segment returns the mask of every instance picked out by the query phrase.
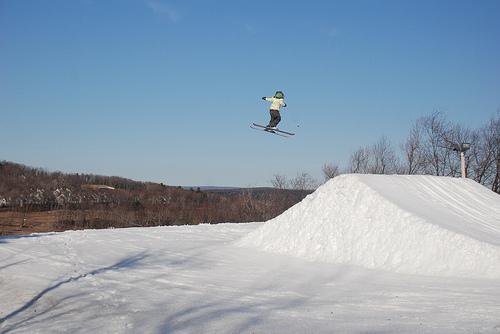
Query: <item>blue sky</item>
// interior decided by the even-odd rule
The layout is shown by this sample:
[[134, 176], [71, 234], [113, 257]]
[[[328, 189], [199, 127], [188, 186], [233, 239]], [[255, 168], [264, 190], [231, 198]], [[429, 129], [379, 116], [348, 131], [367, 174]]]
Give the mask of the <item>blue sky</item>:
[[[402, 141], [415, 118], [441, 110], [452, 120], [474, 127], [484, 124], [500, 107], [500, 1], [263, 1], [55, 0], [0, 0], [0, 160], [9, 160], [55, 170], [115, 175], [176, 185], [219, 185], [250, 186], [267, 185], [275, 172], [291, 176], [304, 170], [319, 179], [324, 162], [345, 164], [352, 150], [386, 135], [396, 145]], [[259, 98], [272, 95], [277, 90], [284, 90], [289, 107], [283, 111], [280, 127], [298, 133], [294, 138], [287, 140], [249, 129], [249, 122], [268, 122], [267, 104]]]

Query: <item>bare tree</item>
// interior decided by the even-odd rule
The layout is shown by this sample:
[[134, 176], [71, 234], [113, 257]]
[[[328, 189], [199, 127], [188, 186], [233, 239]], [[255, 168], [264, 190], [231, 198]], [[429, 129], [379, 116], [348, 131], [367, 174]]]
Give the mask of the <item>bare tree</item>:
[[358, 150], [351, 154], [348, 170], [352, 173], [367, 173], [369, 172], [368, 168], [369, 164], [370, 154], [369, 150], [365, 147], [360, 147]]
[[287, 177], [283, 175], [276, 174], [272, 177], [274, 178], [270, 181], [273, 187], [279, 189], [288, 189], [290, 186], [290, 182]]
[[291, 188], [297, 190], [313, 190], [318, 187], [317, 186], [317, 181], [310, 175], [306, 172], [301, 172], [303, 173], [300, 173], [294, 178], [290, 181]]
[[[396, 173], [415, 174], [427, 174], [457, 177], [461, 175], [460, 154], [455, 146], [465, 143], [471, 143], [471, 149], [465, 155], [465, 172], [470, 174], [477, 181], [489, 187], [494, 191], [500, 193], [500, 110], [484, 127], [473, 131], [466, 127], [447, 121], [443, 114], [439, 112], [418, 119], [414, 124], [406, 140], [401, 146], [401, 162], [386, 137], [381, 137], [378, 142], [370, 146], [363, 146], [351, 154], [348, 169], [352, 173], [363, 173], [386, 174]], [[323, 171], [326, 178], [329, 167], [325, 164]]]
[[403, 173], [411, 175], [421, 173], [425, 163], [422, 144], [422, 122], [415, 122], [412, 128], [408, 137], [405, 142], [402, 146], [403, 158], [403, 162], [404, 166]]
[[492, 129], [488, 131], [493, 146], [493, 150], [496, 162], [492, 169], [492, 173], [494, 176], [491, 189], [496, 192], [500, 194], [500, 110], [498, 110], [496, 116], [491, 119], [488, 127]]
[[448, 144], [445, 140], [449, 126], [442, 113], [436, 112], [431, 115], [424, 117], [416, 121], [421, 123], [424, 135], [423, 139], [423, 153], [425, 164], [424, 174], [443, 175], [447, 175], [447, 165], [452, 151], [447, 148]]
[[495, 192], [500, 193], [499, 185], [500, 179], [499, 172], [500, 174], [500, 111], [496, 116], [491, 118], [487, 125], [473, 132], [472, 137], [472, 145], [468, 155], [469, 159], [469, 168], [471, 173], [471, 177], [476, 181], [489, 187]]
[[395, 173], [398, 169], [398, 161], [395, 153], [388, 139], [384, 135], [372, 146], [369, 152], [371, 156], [369, 168], [370, 173], [375, 174], [390, 174]]
[[322, 169], [325, 180], [326, 181], [335, 177], [341, 174], [338, 165], [330, 163], [328, 163], [323, 165]]
[[386, 174], [390, 174], [398, 172], [400, 168], [398, 158], [391, 144], [387, 138], [383, 136], [374, 144], [370, 146], [361, 147], [351, 155], [350, 162], [348, 170], [352, 173]]
[[496, 158], [496, 162], [494, 170], [494, 175], [495, 175], [494, 179], [492, 183], [492, 190], [500, 194], [500, 112], [498, 112], [496, 117], [491, 122], [491, 127], [493, 128], [492, 133], [493, 140], [492, 141], [494, 144], [494, 149]]

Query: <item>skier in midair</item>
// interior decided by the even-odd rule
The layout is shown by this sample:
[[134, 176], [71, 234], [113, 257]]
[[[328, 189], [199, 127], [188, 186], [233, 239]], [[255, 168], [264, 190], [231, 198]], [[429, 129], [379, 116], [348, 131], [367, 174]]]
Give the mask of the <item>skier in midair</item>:
[[267, 127], [271, 129], [276, 129], [277, 125], [281, 121], [280, 110], [281, 107], [285, 107], [287, 106], [285, 102], [284, 101], [284, 93], [281, 91], [277, 91], [274, 96], [275, 97], [262, 97], [262, 99], [266, 101], [271, 102], [270, 111], [270, 121]]

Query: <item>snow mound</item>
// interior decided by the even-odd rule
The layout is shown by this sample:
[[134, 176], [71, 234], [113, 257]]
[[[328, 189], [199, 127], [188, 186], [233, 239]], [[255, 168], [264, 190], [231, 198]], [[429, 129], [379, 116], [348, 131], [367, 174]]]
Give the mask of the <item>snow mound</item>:
[[492, 278], [500, 278], [500, 196], [472, 180], [446, 177], [426, 176], [372, 175], [349, 174], [336, 177], [323, 185], [302, 201], [237, 242], [241, 247], [254, 247], [262, 250], [301, 257], [310, 260], [349, 264], [403, 273], [424, 275]]

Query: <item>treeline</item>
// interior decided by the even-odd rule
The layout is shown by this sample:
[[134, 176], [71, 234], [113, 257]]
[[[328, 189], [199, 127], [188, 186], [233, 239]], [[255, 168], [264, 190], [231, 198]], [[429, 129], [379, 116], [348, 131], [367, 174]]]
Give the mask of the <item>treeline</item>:
[[[436, 112], [430, 115], [422, 117], [414, 122], [405, 141], [395, 147], [388, 138], [383, 136], [374, 143], [363, 146], [352, 153], [346, 166], [342, 167], [334, 163], [324, 163], [322, 170], [325, 181], [338, 175], [345, 173], [392, 174], [418, 174], [457, 177], [461, 175], [460, 153], [454, 150], [456, 144], [467, 143], [471, 144], [470, 150], [465, 152], [466, 176], [486, 186], [495, 192], [500, 193], [500, 111], [483, 125], [475, 130], [450, 121], [441, 112]], [[271, 182], [274, 187], [282, 189], [314, 189], [320, 183], [307, 173], [301, 173], [291, 179], [279, 174], [275, 175]]]
[[69, 174], [58, 172], [51, 172], [2, 160], [0, 164], [0, 211], [34, 212], [41, 211], [54, 211], [54, 226], [58, 229], [122, 227], [234, 222], [264, 221], [276, 216], [305, 197], [308, 192], [300, 191], [286, 191], [274, 189], [259, 190], [245, 189], [227, 194], [206, 192], [199, 190], [188, 190], [177, 187], [154, 183], [133, 181], [125, 178], [82, 174]]

